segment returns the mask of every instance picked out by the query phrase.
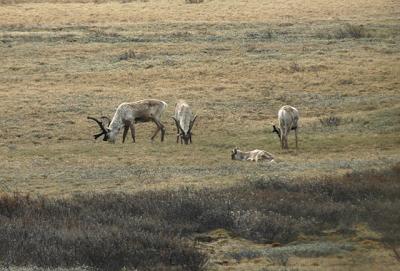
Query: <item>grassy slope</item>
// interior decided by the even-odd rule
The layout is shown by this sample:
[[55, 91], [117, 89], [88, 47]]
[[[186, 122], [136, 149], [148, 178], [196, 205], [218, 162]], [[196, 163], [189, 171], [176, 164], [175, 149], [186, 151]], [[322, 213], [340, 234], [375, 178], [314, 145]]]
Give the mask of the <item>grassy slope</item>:
[[[0, 170], [3, 186], [12, 191], [59, 195], [95, 190], [136, 190], [181, 185], [200, 185], [231, 184], [249, 174], [270, 174], [261, 166], [229, 162], [229, 150], [238, 144], [242, 149], [263, 148], [275, 154], [283, 163], [273, 167], [277, 174], [301, 175], [327, 173], [326, 166], [315, 167], [315, 163], [328, 163], [328, 173], [344, 173], [340, 161], [351, 164], [344, 168], [379, 166], [398, 160], [400, 122], [399, 93], [399, 37], [396, 2], [387, 1], [370, 2], [316, 1], [309, 3], [294, 1], [267, 3], [256, 1], [213, 1], [198, 5], [185, 5], [176, 0], [124, 3], [31, 3], [0, 6], [1, 45], [0, 87], [2, 124], [0, 153], [3, 157]], [[112, 145], [92, 142], [89, 137], [98, 129], [84, 118], [88, 115], [99, 116], [103, 114], [111, 116], [119, 102], [136, 100], [149, 97], [160, 98], [170, 103], [164, 119], [168, 130], [167, 142], [150, 144], [148, 138], [153, 128], [152, 124], [138, 125], [138, 144]], [[270, 133], [270, 126], [275, 120], [277, 111], [282, 104], [295, 105], [301, 113], [300, 151], [287, 153], [280, 152], [276, 136]], [[178, 98], [186, 98], [200, 117], [196, 126], [193, 146], [176, 146], [173, 124], [169, 117]], [[364, 25], [365, 33], [361, 39], [336, 37], [345, 24]], [[318, 118], [332, 115], [342, 117], [342, 124], [337, 129], [321, 127]], [[124, 55], [131, 50], [135, 55], [125, 60]]]
[[[188, 5], [181, 1], [71, 3], [7, 1], [0, 5], [0, 120], [0, 190], [27, 192], [58, 197], [80, 192], [132, 191], [173, 188], [181, 186], [202, 187], [230, 186], [259, 176], [313, 176], [342, 174], [356, 170], [387, 167], [400, 160], [400, 93], [399, 3], [395, 1], [326, 1], [255, 1], [210, 1], [197, 5]], [[154, 128], [152, 124], [140, 124], [137, 129], [138, 139], [136, 144], [112, 145], [92, 141], [91, 136], [98, 128], [86, 120], [86, 116], [112, 115], [118, 103], [149, 97], [162, 99], [170, 104], [164, 119], [167, 126], [167, 139], [165, 143], [149, 143], [149, 137]], [[292, 104], [301, 112], [300, 147], [299, 151], [281, 152], [276, 136], [270, 133], [278, 108], [284, 104]], [[194, 144], [190, 146], [176, 145], [172, 116], [175, 100], [185, 98], [200, 116], [195, 128]], [[230, 149], [236, 146], [246, 149], [262, 148], [277, 155], [279, 163], [272, 165], [233, 162], [229, 158]], [[361, 39], [342, 36], [347, 23], [364, 29]], [[321, 126], [318, 118], [340, 116], [342, 124], [335, 128]], [[124, 59], [128, 51], [134, 51], [134, 57]]]

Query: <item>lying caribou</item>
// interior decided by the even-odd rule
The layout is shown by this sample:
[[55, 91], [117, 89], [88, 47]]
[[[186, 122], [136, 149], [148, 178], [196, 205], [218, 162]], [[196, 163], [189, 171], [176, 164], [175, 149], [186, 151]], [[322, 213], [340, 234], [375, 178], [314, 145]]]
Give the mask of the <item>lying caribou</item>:
[[186, 143], [184, 144], [192, 143], [192, 132], [191, 132], [195, 121], [197, 117], [197, 115], [194, 116], [190, 107], [184, 100], [179, 100], [175, 107], [175, 114], [173, 118], [175, 122], [177, 129], [177, 136], [176, 143], [178, 143], [180, 138], [181, 144]]
[[134, 124], [140, 122], [146, 122], [153, 121], [157, 125], [157, 129], [151, 138], [152, 141], [160, 130], [161, 132], [161, 141], [164, 141], [165, 128], [160, 119], [168, 104], [163, 101], [152, 99], [147, 99], [134, 102], [128, 102], [120, 104], [117, 108], [113, 118], [109, 123], [108, 127], [104, 127], [104, 122], [92, 117], [87, 118], [93, 120], [99, 125], [101, 132], [93, 136], [96, 139], [102, 135], [104, 135], [103, 141], [107, 141], [111, 143], [115, 143], [116, 136], [123, 127], [124, 129], [122, 142], [124, 143], [128, 130], [131, 129], [131, 135], [134, 143], [135, 141], [135, 128]]
[[296, 148], [298, 148], [297, 129], [298, 127], [299, 113], [297, 109], [291, 106], [287, 105], [286, 105], [282, 107], [281, 107], [278, 113], [278, 126], [277, 128], [274, 124], [273, 127], [273, 132], [278, 134], [281, 144], [281, 148], [284, 149], [288, 149], [288, 135], [291, 129], [295, 131], [295, 136]]
[[273, 155], [263, 150], [259, 150], [257, 149], [252, 151], [244, 152], [240, 151], [238, 148], [234, 148], [231, 153], [231, 156], [232, 160], [249, 161], [253, 161], [257, 162], [260, 160], [266, 160], [270, 162], [274, 162], [274, 158]]

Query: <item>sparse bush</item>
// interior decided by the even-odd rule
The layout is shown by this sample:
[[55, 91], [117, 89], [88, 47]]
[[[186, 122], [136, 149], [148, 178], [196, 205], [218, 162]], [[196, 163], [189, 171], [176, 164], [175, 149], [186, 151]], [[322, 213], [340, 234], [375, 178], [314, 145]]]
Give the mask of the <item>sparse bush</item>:
[[371, 37], [371, 34], [367, 31], [363, 25], [344, 24], [346, 25], [344, 25], [339, 27], [333, 30], [329, 31], [325, 31], [317, 33], [316, 35], [318, 38], [331, 39], [342, 39], [351, 38], [355, 39], [366, 38]]
[[229, 253], [229, 256], [239, 261], [245, 258], [250, 259], [260, 257], [266, 257], [276, 264], [282, 265], [286, 265], [287, 262], [290, 256], [304, 257], [308, 258], [313, 257], [317, 257], [328, 256], [334, 254], [346, 252], [354, 250], [354, 246], [349, 243], [343, 243], [323, 242], [319, 241], [311, 243], [303, 244], [297, 244], [280, 247], [260, 249], [256, 250], [244, 250], [237, 252]]
[[321, 124], [324, 126], [332, 127], [339, 126], [341, 122], [341, 117], [331, 116], [329, 117], [319, 119]]
[[352, 79], [341, 79], [343, 80], [339, 80], [339, 84], [342, 85], [350, 85], [354, 83]]
[[136, 56], [135, 52], [132, 50], [130, 49], [125, 52], [119, 55], [118, 58], [119, 61], [125, 61], [130, 59], [134, 59]]
[[363, 25], [358, 25], [346, 24], [346, 25], [339, 29], [336, 33], [336, 38], [340, 39], [343, 38], [352, 38], [359, 39], [357, 38], [369, 37], [369, 35], [365, 29]]
[[272, 39], [273, 37], [273, 32], [270, 30], [265, 30], [267, 31], [256, 32], [252, 32], [246, 33], [246, 35], [247, 39], [263, 41], [268, 41]]
[[188, 4], [197, 4], [202, 3], [205, 1], [203, 0], [185, 0], [185, 3]]
[[287, 242], [293, 240], [297, 235], [300, 227], [296, 227], [295, 225], [297, 221], [288, 216], [284, 216], [278, 213], [271, 211], [266, 213], [256, 210], [241, 210], [232, 213], [235, 221], [234, 225], [234, 229], [238, 234], [247, 238], [261, 242], [271, 242], [278, 240], [281, 242]]
[[297, 72], [301, 72], [305, 70], [303, 69], [305, 68], [301, 67], [301, 65], [295, 62], [292, 62], [289, 67], [289, 71], [293, 73]]

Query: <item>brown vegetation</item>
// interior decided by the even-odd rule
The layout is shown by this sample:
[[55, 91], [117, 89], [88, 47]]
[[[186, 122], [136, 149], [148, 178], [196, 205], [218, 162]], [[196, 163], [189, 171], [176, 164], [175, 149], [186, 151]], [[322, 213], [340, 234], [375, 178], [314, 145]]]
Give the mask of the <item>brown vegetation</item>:
[[[217, 190], [188, 188], [176, 190], [130, 194], [117, 193], [97, 194], [80, 194], [67, 199], [32, 198], [26, 195], [2, 195], [0, 199], [0, 259], [3, 264], [12, 265], [32, 265], [46, 267], [58, 267], [90, 266], [106, 270], [118, 270], [125, 266], [144, 270], [176, 269], [185, 270], [203, 269], [207, 256], [197, 250], [191, 239], [191, 235], [221, 228], [227, 229], [236, 235], [261, 243], [278, 243], [285, 244], [295, 240], [300, 234], [321, 234], [323, 230], [335, 228], [348, 231], [357, 223], [367, 223], [382, 234], [382, 241], [393, 246], [400, 245], [399, 225], [400, 217], [399, 182], [400, 164], [392, 169], [382, 172], [369, 171], [347, 175], [342, 178], [329, 178], [297, 181], [275, 178], [250, 179], [248, 184]], [[296, 248], [293, 255], [302, 256], [305, 252]], [[314, 255], [324, 255], [324, 251], [315, 249]], [[245, 256], [236, 255], [238, 259]]]
[[[106, 269], [117, 269], [124, 265], [148, 270], [152, 264], [167, 269], [200, 269], [206, 256], [224, 270], [260, 270], [266, 263], [265, 257], [276, 263], [290, 265], [294, 257], [288, 257], [288, 250], [299, 256], [325, 255], [320, 262], [329, 263], [327, 253], [355, 248], [347, 257], [350, 269], [373, 269], [371, 253], [379, 249], [377, 265], [387, 267], [395, 254], [381, 247], [382, 242], [398, 251], [397, 216], [391, 213], [398, 204], [391, 191], [397, 191], [394, 171], [386, 170], [400, 161], [400, 77], [400, 52], [399, 1], [387, 0], [318, 0], [312, 1], [212, 0], [188, 5], [185, 0], [0, 0], [0, 192], [16, 196], [3, 196], [0, 227], [2, 236], [0, 241], [1, 265], [77, 266], [88, 265]], [[137, 144], [103, 144], [92, 139], [93, 126], [85, 116], [112, 116], [118, 104], [147, 98], [163, 99], [170, 105], [163, 118], [167, 131], [165, 144], [147, 142], [154, 125], [140, 124]], [[301, 111], [299, 151], [282, 152], [270, 126], [276, 120], [278, 108], [289, 103]], [[176, 145], [172, 107], [178, 99], [185, 99], [201, 117], [195, 124], [196, 144], [185, 146]], [[348, 243], [354, 236], [353, 223], [364, 222], [385, 235], [361, 239], [364, 250], [353, 244], [329, 244], [324, 229], [335, 228]], [[274, 154], [276, 163], [234, 163], [228, 153], [235, 145], [245, 149], [264, 149]], [[200, 249], [189, 240], [199, 232], [210, 240], [208, 229], [226, 228], [228, 233], [223, 239], [207, 243], [212, 249]], [[238, 242], [247, 247], [230, 258], [232, 262], [227, 266], [225, 256]], [[292, 268], [318, 269], [307, 258]], [[253, 259], [254, 269], [242, 265], [253, 255], [263, 255], [264, 259]], [[279, 251], [264, 250], [273, 241], [282, 245]], [[383, 172], [384, 178], [376, 174], [359, 175], [367, 169]], [[307, 232], [312, 243], [299, 243]], [[330, 268], [337, 269], [343, 262], [334, 262]], [[246, 253], [259, 245], [261, 252]], [[278, 270], [290, 270], [279, 265]], [[104, 245], [104, 250], [93, 250]]]

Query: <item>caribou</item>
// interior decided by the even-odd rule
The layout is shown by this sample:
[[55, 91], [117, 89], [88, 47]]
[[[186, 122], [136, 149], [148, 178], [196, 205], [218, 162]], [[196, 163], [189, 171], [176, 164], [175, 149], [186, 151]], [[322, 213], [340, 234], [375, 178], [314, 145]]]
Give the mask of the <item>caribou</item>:
[[135, 142], [135, 124], [141, 122], [148, 122], [153, 121], [156, 125], [158, 127], [151, 138], [152, 142], [157, 135], [161, 130], [161, 141], [164, 141], [165, 128], [161, 121], [161, 117], [167, 106], [168, 105], [164, 101], [152, 99], [147, 99], [134, 102], [126, 102], [122, 103], [118, 106], [112, 119], [105, 128], [104, 122], [92, 117], [87, 117], [88, 119], [93, 120], [99, 125], [101, 132], [93, 136], [96, 139], [104, 134], [103, 141], [107, 141], [111, 143], [115, 143], [116, 137], [120, 130], [124, 127], [122, 143], [124, 143], [129, 129], [130, 129], [133, 142]]
[[287, 105], [286, 105], [282, 107], [281, 107], [278, 113], [278, 126], [277, 128], [274, 124], [273, 127], [273, 133], [277, 133], [281, 143], [281, 148], [284, 149], [288, 149], [288, 135], [291, 129], [295, 131], [295, 136], [296, 150], [298, 147], [298, 142], [297, 131], [298, 127], [299, 113], [297, 109], [291, 106]]
[[184, 100], [179, 100], [181, 101], [178, 101], [175, 107], [175, 114], [172, 118], [174, 119], [176, 125], [177, 131], [177, 136], [176, 143], [178, 143], [180, 138], [181, 145], [183, 142], [187, 145], [189, 142], [192, 143], [192, 132], [191, 132], [194, 124], [197, 117], [197, 115], [194, 116], [190, 107]]
[[271, 162], [275, 161], [273, 155], [263, 150], [256, 149], [252, 151], [245, 152], [241, 151], [238, 148], [234, 148], [231, 153], [231, 156], [232, 160], [249, 161], [253, 161], [257, 162], [260, 160], [265, 160]]

